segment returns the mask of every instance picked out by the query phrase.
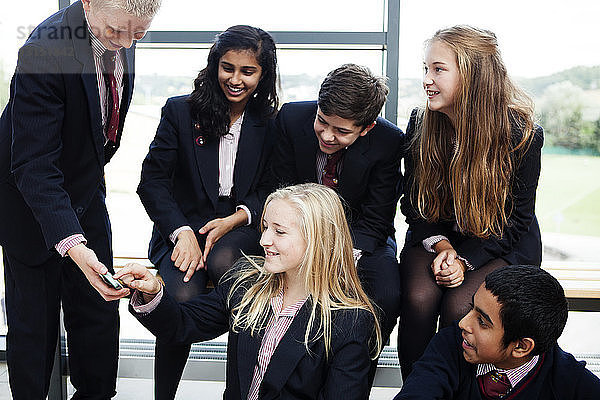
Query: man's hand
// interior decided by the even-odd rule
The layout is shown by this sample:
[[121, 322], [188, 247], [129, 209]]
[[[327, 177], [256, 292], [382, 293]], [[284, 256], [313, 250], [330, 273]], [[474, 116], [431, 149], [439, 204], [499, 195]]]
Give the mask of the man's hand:
[[99, 293], [106, 301], [117, 300], [129, 294], [129, 289], [125, 288], [118, 290], [115, 289], [106, 284], [98, 274], [104, 274], [109, 271], [102, 263], [98, 261], [97, 257], [94, 252], [82, 243], [81, 243], [69, 249], [68, 254], [70, 257], [82, 271], [89, 282]]
[[147, 268], [139, 264], [133, 263], [129, 263], [117, 272], [114, 276], [115, 279], [120, 279], [127, 286], [133, 289], [139, 290], [142, 294], [145, 302], [147, 303], [152, 300], [161, 289], [161, 283], [153, 274], [149, 272]]
[[171, 260], [173, 261], [176, 268], [185, 273], [184, 282], [188, 282], [196, 271], [204, 267], [204, 263], [201, 250], [194, 232], [189, 230], [183, 230], [178, 235], [176, 244], [171, 256]]
[[243, 225], [247, 223], [248, 219], [246, 212], [242, 209], [238, 209], [235, 213], [223, 218], [218, 218], [210, 221], [202, 227], [199, 231], [200, 234], [207, 234], [205, 244], [203, 255], [203, 263], [206, 263], [208, 255], [214, 244], [226, 234], [235, 228]]

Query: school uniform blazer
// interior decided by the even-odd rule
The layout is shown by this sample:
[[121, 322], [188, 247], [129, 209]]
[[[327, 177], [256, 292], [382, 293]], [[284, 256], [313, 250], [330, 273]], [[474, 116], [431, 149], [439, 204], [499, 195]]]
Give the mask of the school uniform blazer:
[[53, 15], [36, 28], [19, 51], [17, 66], [10, 87], [10, 100], [0, 119], [0, 225], [0, 244], [14, 257], [28, 264], [35, 265], [43, 262], [56, 252], [52, 249], [59, 241], [73, 234], [83, 233], [89, 240], [96, 235], [110, 236], [110, 226], [105, 208], [88, 212], [88, 207], [95, 196], [101, 196], [104, 202], [104, 167], [119, 146], [124, 121], [131, 100], [134, 78], [134, 48], [124, 49], [124, 75], [117, 143], [109, 147], [105, 145], [96, 71], [87, 27], [81, 2], [77, 2]]
[[[434, 223], [430, 223], [421, 218], [410, 198], [414, 175], [413, 159], [410, 149], [406, 148], [404, 194], [400, 202], [402, 211], [409, 226], [407, 232], [405, 246], [417, 246], [426, 238], [437, 235], [443, 235], [449, 238], [458, 254], [468, 260], [472, 266], [476, 269], [497, 258], [501, 258], [510, 264], [523, 264], [540, 265], [542, 256], [541, 235], [535, 213], [535, 200], [541, 161], [541, 149], [543, 145], [543, 129], [537, 125], [532, 141], [524, 154], [518, 153], [522, 158], [515, 157], [513, 163], [513, 175], [511, 179], [511, 196], [507, 201], [508, 223], [501, 238], [495, 237], [484, 239], [458, 233], [453, 230], [455, 219]], [[417, 110], [412, 111], [406, 134], [406, 142], [408, 147], [415, 133]], [[513, 140], [518, 143], [522, 137], [522, 132], [513, 129]]]
[[[367, 400], [369, 395], [368, 374], [370, 364], [369, 343], [374, 327], [374, 320], [368, 311], [356, 309], [332, 311], [333, 322], [330, 355], [326, 357], [322, 339], [309, 343], [309, 353], [303, 343], [311, 307], [309, 299], [301, 308], [273, 353], [259, 390], [259, 399], [265, 400], [270, 399], [324, 399]], [[145, 315], [137, 314], [130, 308], [135, 317], [161, 341], [181, 344], [209, 340], [228, 332], [226, 379], [226, 388], [223, 398], [229, 400], [247, 399], [264, 331], [252, 336], [249, 331], [234, 332], [231, 328], [232, 322], [231, 310], [241, 301], [245, 289], [239, 288], [233, 293], [231, 301], [227, 301], [233, 280], [229, 279], [223, 282], [208, 294], [200, 295], [185, 303], [176, 303], [166, 292], [155, 310]]]
[[[155, 224], [150, 244], [150, 259], [155, 263], [168, 251], [174, 247], [168, 236], [179, 227], [188, 225], [196, 232], [209, 221], [217, 217], [217, 206], [219, 195], [219, 139], [210, 139], [202, 134], [192, 119], [190, 106], [185, 95], [168, 99], [162, 111], [162, 117], [148, 154], [143, 162], [141, 177], [137, 192], [149, 216]], [[232, 196], [237, 205], [242, 204], [247, 206], [251, 213], [253, 226], [260, 218], [263, 203], [270, 190], [269, 179], [264, 176], [273, 145], [269, 127], [270, 121], [263, 119], [248, 108], [244, 115], [234, 169], [234, 186], [232, 190]]]
[[[404, 138], [402, 131], [392, 123], [382, 118], [377, 118], [375, 126], [364, 136], [360, 137], [348, 147], [344, 157], [337, 190], [348, 206], [346, 212], [354, 242], [354, 247], [372, 253], [374, 249], [385, 244], [388, 237], [394, 237], [394, 217], [399, 196], [402, 176], [400, 168]], [[316, 167], [316, 157], [320, 147], [313, 126], [317, 110], [317, 101], [290, 103], [283, 105], [275, 121], [275, 130], [278, 135], [273, 164], [273, 176], [279, 186], [309, 182], [317, 182]]]
[[[461, 332], [456, 323], [454, 325], [443, 329], [435, 335], [422, 356], [414, 365], [413, 369], [395, 400], [433, 400], [437, 399], [452, 400], [482, 400], [486, 398], [481, 394], [476, 376], [476, 365], [468, 363], [463, 357]], [[503, 400], [595, 400], [600, 398], [600, 380], [580, 362], [555, 344], [551, 349], [541, 355], [537, 365], [511, 391]]]

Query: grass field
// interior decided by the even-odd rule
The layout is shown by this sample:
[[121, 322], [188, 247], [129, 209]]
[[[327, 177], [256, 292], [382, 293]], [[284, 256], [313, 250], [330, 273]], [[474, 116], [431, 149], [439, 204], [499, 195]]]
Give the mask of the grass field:
[[543, 232], [553, 232], [567, 234], [593, 236], [600, 236], [600, 157], [565, 155], [543, 154], [541, 175], [538, 187], [536, 206], [536, 212]]

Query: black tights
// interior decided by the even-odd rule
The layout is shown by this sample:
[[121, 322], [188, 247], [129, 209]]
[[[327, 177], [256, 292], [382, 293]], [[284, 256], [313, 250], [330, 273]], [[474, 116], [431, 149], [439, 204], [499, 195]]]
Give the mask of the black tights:
[[436, 331], [438, 315], [440, 329], [449, 325], [454, 321], [462, 318], [468, 311], [472, 296], [477, 290], [487, 274], [507, 264], [503, 259], [495, 259], [474, 271], [466, 271], [463, 283], [455, 288], [447, 288], [437, 285], [430, 267], [436, 255], [428, 252], [420, 245], [403, 249], [400, 268], [402, 291], [402, 305], [399, 324], [398, 345], [398, 351], [403, 379], [411, 372], [413, 363], [419, 359]]
[[[188, 282], [183, 282], [184, 273], [174, 267], [174, 263], [170, 260], [171, 252], [167, 253], [159, 263], [158, 268], [161, 276], [165, 283], [166, 292], [178, 302], [184, 302], [198, 295], [210, 291], [206, 288], [208, 279], [216, 286], [221, 278], [241, 255], [241, 251], [248, 255], [262, 254], [258, 242], [258, 232], [250, 227], [241, 227], [230, 232], [217, 241], [209, 254], [206, 265], [208, 269], [196, 271]], [[192, 344], [178, 345], [157, 341], [155, 348], [155, 366], [154, 370], [155, 388], [155, 400], [170, 400], [174, 399]], [[202, 249], [204, 243], [200, 243]]]

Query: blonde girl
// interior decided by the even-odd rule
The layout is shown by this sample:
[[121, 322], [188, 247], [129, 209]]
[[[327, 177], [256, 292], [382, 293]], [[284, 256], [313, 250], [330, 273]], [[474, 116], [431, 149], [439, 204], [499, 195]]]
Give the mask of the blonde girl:
[[360, 285], [353, 259], [351, 238], [340, 199], [333, 190], [321, 185], [308, 183], [279, 189], [267, 198], [262, 216], [262, 234], [260, 243], [266, 253], [264, 257], [242, 257], [213, 292], [180, 304], [176, 303], [161, 286], [158, 280], [139, 265], [131, 264], [115, 275], [136, 291], [132, 299], [132, 312], [159, 340], [180, 343], [208, 340], [228, 332], [228, 360], [225, 399], [256, 399], [264, 397], [298, 399], [336, 398], [353, 399], [367, 399], [369, 394], [368, 375], [371, 358], [378, 354], [381, 345], [376, 313]]

